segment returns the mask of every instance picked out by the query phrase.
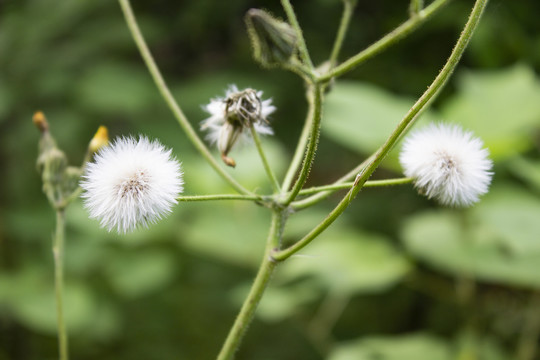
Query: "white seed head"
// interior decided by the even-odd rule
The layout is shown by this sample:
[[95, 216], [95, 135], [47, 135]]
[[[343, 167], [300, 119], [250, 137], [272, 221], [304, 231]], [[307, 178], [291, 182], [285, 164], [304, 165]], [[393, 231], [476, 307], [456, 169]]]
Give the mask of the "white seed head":
[[245, 89], [240, 91], [234, 84], [227, 89], [225, 97], [212, 99], [203, 109], [211, 115], [201, 122], [201, 130], [208, 131], [207, 138], [211, 144], [215, 144], [222, 155], [225, 158], [234, 145], [241, 139], [245, 140], [250, 138], [250, 133], [249, 128], [252, 123], [256, 132], [260, 134], [269, 135], [274, 134], [268, 123], [267, 117], [277, 109], [272, 104], [272, 99], [261, 100], [263, 93], [252, 89]]
[[147, 227], [149, 223], [154, 223], [171, 212], [172, 206], [177, 203], [176, 199], [183, 189], [183, 183], [181, 167], [179, 162], [170, 155], [172, 151], [167, 149], [157, 141], [149, 141], [146, 137], [140, 136], [138, 140], [131, 137], [120, 138], [113, 142], [111, 146], [102, 148], [95, 157], [93, 162], [87, 164], [81, 185], [84, 191], [83, 196], [85, 206], [89, 212], [91, 218], [99, 219], [102, 227], [106, 227], [110, 231], [115, 228], [119, 233], [126, 233], [132, 231], [140, 225]]
[[412, 132], [405, 140], [400, 156], [400, 162], [404, 170], [405, 175], [414, 179], [415, 186], [429, 198], [433, 198], [442, 204], [454, 206], [469, 206], [478, 201], [480, 196], [487, 193], [492, 177], [492, 161], [488, 158], [489, 152], [484, 146], [482, 141], [470, 132], [464, 131], [457, 125], [442, 124], [432, 124], [424, 128]]

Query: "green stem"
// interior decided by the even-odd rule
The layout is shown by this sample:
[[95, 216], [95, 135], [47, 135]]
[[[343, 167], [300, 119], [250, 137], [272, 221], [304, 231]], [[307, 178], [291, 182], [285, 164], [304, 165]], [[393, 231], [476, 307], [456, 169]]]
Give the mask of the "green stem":
[[302, 163], [302, 161], [312, 127], [313, 119], [313, 114], [314, 110], [313, 101], [309, 100], [309, 105], [308, 114], [298, 141], [296, 149], [284, 179], [281, 187], [283, 192], [287, 192], [291, 185], [298, 170]]
[[353, 14], [353, 11], [357, 2], [356, 0], [344, 0], [344, 7], [339, 27], [329, 61], [330, 63], [330, 68], [334, 67], [337, 62], [339, 55], [341, 49], [345, 38], [346, 33], [348, 29], [351, 18]]
[[311, 101], [313, 110], [309, 140], [300, 173], [295, 183], [283, 203], [283, 205], [288, 205], [294, 200], [304, 185], [306, 181], [310, 171], [315, 154], [319, 138], [322, 113], [322, 86], [319, 84], [315, 84], [310, 87], [311, 94], [310, 95], [310, 103]]
[[58, 332], [59, 354], [60, 360], [68, 360], [68, 339], [66, 327], [64, 319], [63, 304], [63, 263], [64, 245], [65, 223], [65, 215], [64, 210], [56, 210], [56, 230], [54, 238], [52, 250], [54, 259], [55, 277], [55, 293], [56, 299], [57, 321]]
[[[334, 191], [324, 191], [304, 199], [300, 200], [294, 202], [294, 209], [297, 210], [303, 209], [314, 205], [331, 195]], [[374, 155], [365, 160], [347, 173], [340, 178], [334, 182], [334, 185], [338, 185], [354, 179], [357, 174], [363, 169], [374, 159]]]
[[425, 21], [445, 5], [450, 0], [435, 0], [435, 1], [415, 16], [406, 21], [395, 29], [373, 44], [348, 60], [319, 77], [317, 81], [324, 82], [329, 80], [332, 78], [340, 76], [350, 71], [360, 64], [383, 51], [398, 41], [406, 36], [417, 28]]
[[295, 30], [297, 34], [298, 40], [298, 44], [300, 56], [303, 62], [311, 69], [313, 68], [313, 64], [310, 57], [305, 41], [302, 30], [298, 22], [296, 15], [292, 6], [289, 0], [281, 0], [281, 3], [287, 15], [288, 20], [291, 25]]
[[123, 12], [129, 29], [133, 38], [148, 69], [158, 89], [177, 121], [183, 129], [187, 136], [195, 147], [221, 177], [231, 185], [234, 189], [243, 194], [252, 194], [246, 189], [227, 173], [214, 158], [207, 147], [197, 134], [189, 122], [172, 95], [161, 74], [147, 46], [143, 36], [139, 28], [135, 17], [130, 5], [129, 0], [119, 0]]
[[232, 327], [216, 360], [229, 360], [233, 359], [234, 355], [240, 344], [241, 340], [254, 316], [257, 307], [276, 267], [277, 263], [271, 256], [272, 252], [278, 248], [282, 235], [282, 231], [285, 219], [285, 213], [281, 210], [276, 209], [273, 214], [271, 228], [268, 236], [265, 254], [253, 284]]
[[411, 0], [409, 7], [409, 13], [411, 17], [418, 15], [423, 8], [424, 6], [424, 1], [422, 0]]
[[472, 10], [468, 20], [449, 58], [433, 82], [400, 122], [394, 131], [386, 141], [376, 153], [374, 158], [368, 164], [357, 176], [354, 185], [341, 201], [324, 220], [302, 239], [288, 248], [277, 252], [273, 256], [276, 260], [283, 261], [307, 245], [334, 222], [345, 210], [349, 204], [395, 144], [403, 133], [414, 121], [419, 113], [426, 108], [429, 103], [438, 93], [441, 88], [445, 85], [451, 74], [457, 65], [475, 29], [489, 0], [477, 0]]
[[261, 144], [260, 138], [253, 124], [251, 122], [250, 127], [251, 134], [258, 152], [260, 156], [263, 166], [271, 183], [273, 189], [276, 194], [280, 192], [280, 187], [276, 177], [271, 168], [268, 161]]
[[[299, 193], [299, 195], [308, 195], [318, 193], [324, 191], [331, 191], [333, 192], [337, 190], [350, 189], [354, 184], [354, 182], [346, 182], [338, 184], [333, 184], [302, 189]], [[382, 187], [398, 185], [407, 184], [412, 182], [414, 180], [411, 178], [399, 178], [395, 179], [389, 179], [368, 181], [364, 184], [364, 188], [375, 187]]]
[[185, 196], [181, 196], [176, 199], [180, 202], [193, 202], [204, 201], [225, 200], [237, 200], [260, 201], [264, 201], [269, 200], [269, 197], [265, 196], [252, 195], [230, 194], [217, 194], [215, 195], [207, 195]]

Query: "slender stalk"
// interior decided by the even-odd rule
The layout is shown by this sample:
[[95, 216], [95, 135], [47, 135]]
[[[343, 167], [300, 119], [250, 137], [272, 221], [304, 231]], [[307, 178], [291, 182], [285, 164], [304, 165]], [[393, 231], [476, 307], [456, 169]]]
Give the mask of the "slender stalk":
[[55, 279], [55, 295], [56, 299], [57, 321], [58, 332], [59, 354], [60, 360], [68, 360], [68, 337], [64, 319], [63, 304], [63, 261], [64, 247], [65, 225], [65, 211], [60, 209], [56, 211], [56, 229], [52, 249], [54, 259]]
[[322, 86], [318, 84], [310, 86], [310, 90], [311, 94], [310, 97], [312, 104], [313, 110], [311, 124], [310, 135], [301, 170], [299, 175], [295, 183], [283, 203], [283, 205], [288, 205], [294, 200], [305, 183], [309, 174], [316, 150], [320, 132], [320, 126], [322, 114]]
[[[294, 202], [293, 206], [295, 210], [300, 210], [314, 205], [331, 195], [334, 191], [324, 191], [304, 199], [300, 200]], [[333, 185], [338, 185], [354, 179], [357, 174], [363, 169], [374, 159], [374, 155], [372, 155], [340, 178], [333, 183]]]
[[416, 29], [425, 21], [429, 18], [445, 5], [450, 0], [436, 0], [415, 16], [409, 19], [379, 40], [348, 60], [344, 62], [318, 78], [318, 81], [323, 82], [330, 80], [332, 78], [340, 76], [350, 71], [360, 64], [383, 51]]
[[229, 175], [213, 157], [208, 148], [200, 138], [189, 122], [168, 88], [149, 50], [142, 34], [140, 30], [133, 12], [131, 8], [129, 0], [119, 0], [123, 12], [129, 29], [134, 40], [147, 67], [159, 91], [178, 122], [186, 134], [189, 139], [195, 147], [221, 177], [231, 185], [234, 189], [243, 194], [252, 194], [236, 181], [233, 177]]
[[269, 199], [269, 197], [265, 196], [252, 195], [232, 194], [218, 194], [214, 195], [206, 195], [184, 196], [177, 197], [177, 201], [182, 202], [195, 202], [204, 201], [225, 200], [237, 200], [260, 201], [264, 201]]
[[282, 184], [282, 192], [286, 192], [288, 191], [301, 164], [308, 141], [312, 126], [313, 121], [313, 117], [314, 107], [313, 101], [309, 100], [309, 107], [306, 120], [302, 129], [296, 149]]
[[334, 67], [337, 62], [339, 55], [341, 49], [346, 35], [353, 12], [357, 2], [356, 0], [344, 0], [344, 7], [339, 27], [333, 47], [329, 61], [330, 63], [330, 68]]
[[273, 189], [276, 194], [280, 192], [280, 186], [275, 175], [270, 166], [261, 144], [260, 138], [253, 124], [250, 122], [250, 128], [251, 134], [258, 152], [260, 156], [263, 166], [271, 183]]
[[347, 194], [325, 219], [303, 238], [288, 248], [280, 251], [276, 251], [273, 256], [276, 260], [283, 261], [307, 245], [334, 222], [345, 210], [351, 201], [361, 189], [367, 180], [399, 139], [403, 133], [414, 121], [419, 113], [426, 108], [431, 101], [438, 93], [441, 88], [445, 85], [451, 74], [457, 65], [475, 29], [489, 0], [477, 0], [472, 10], [468, 20], [449, 58], [433, 82], [400, 122], [394, 131], [386, 141], [376, 153], [374, 158], [368, 164], [357, 176], [354, 185]]
[[422, 0], [411, 0], [409, 7], [409, 13], [411, 17], [414, 16], [415, 16], [423, 9], [424, 5], [424, 1]]
[[298, 22], [296, 15], [292, 6], [289, 0], [281, 0], [281, 3], [287, 15], [288, 20], [291, 25], [295, 30], [297, 34], [298, 40], [298, 44], [301, 60], [311, 69], [313, 68], [313, 64], [310, 57], [305, 41], [302, 30]]
[[272, 252], [279, 247], [285, 218], [285, 214], [282, 210], [276, 209], [273, 214], [271, 226], [267, 241], [264, 257], [252, 286], [233, 325], [216, 360], [231, 360], [240, 344], [241, 340], [254, 316], [257, 307], [276, 267], [277, 263], [271, 256]]
[[[324, 191], [331, 191], [333, 192], [337, 190], [350, 189], [354, 184], [354, 182], [346, 182], [338, 184], [333, 184], [302, 189], [299, 193], [299, 195], [308, 195], [318, 193]], [[364, 184], [364, 188], [375, 187], [382, 187], [398, 185], [407, 184], [412, 182], [414, 180], [411, 178], [399, 178], [395, 179], [389, 179], [368, 181]]]

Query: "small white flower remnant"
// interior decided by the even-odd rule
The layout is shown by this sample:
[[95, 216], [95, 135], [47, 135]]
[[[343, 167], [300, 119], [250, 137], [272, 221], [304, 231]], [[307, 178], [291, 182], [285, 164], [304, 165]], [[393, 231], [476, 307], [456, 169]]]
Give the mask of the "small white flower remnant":
[[434, 198], [443, 205], [458, 206], [469, 206], [478, 201], [480, 196], [487, 193], [492, 177], [492, 161], [488, 158], [489, 152], [484, 146], [482, 141], [470, 132], [464, 131], [457, 125], [442, 124], [431, 124], [425, 128], [414, 131], [405, 139], [400, 158], [400, 162], [404, 170], [405, 175], [414, 179], [415, 186], [429, 198]]
[[171, 149], [167, 150], [164, 146], [157, 141], [149, 141], [145, 136], [140, 136], [138, 140], [131, 137], [123, 137], [118, 139], [110, 146], [102, 148], [95, 157], [93, 163], [88, 163], [81, 184], [85, 206], [89, 212], [91, 218], [99, 219], [102, 227], [106, 227], [110, 231], [116, 228], [119, 233], [126, 233], [134, 230], [140, 225], [146, 226], [157, 221], [171, 212], [172, 206], [177, 203], [176, 199], [183, 189], [182, 173], [180, 163], [171, 156]]
[[228, 89], [224, 98], [216, 98], [211, 100], [211, 102], [202, 108], [212, 116], [201, 122], [201, 129], [209, 132], [207, 138], [212, 144], [216, 144], [221, 154], [222, 160], [228, 165], [234, 167], [236, 164], [234, 160], [227, 156], [230, 151], [240, 138], [250, 138], [250, 128], [252, 125], [257, 133], [265, 135], [273, 135], [273, 130], [269, 127], [267, 117], [277, 109], [272, 104], [272, 99], [261, 100], [263, 92], [248, 88], [240, 91], [235, 85], [231, 85]]

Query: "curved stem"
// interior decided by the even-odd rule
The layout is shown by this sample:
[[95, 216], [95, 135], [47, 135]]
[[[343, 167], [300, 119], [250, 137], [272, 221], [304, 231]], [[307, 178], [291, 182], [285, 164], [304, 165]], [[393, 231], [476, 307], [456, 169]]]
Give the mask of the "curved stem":
[[296, 15], [292, 6], [289, 0], [281, 0], [282, 5], [287, 15], [288, 20], [291, 25], [295, 30], [297, 34], [298, 40], [298, 44], [301, 60], [311, 69], [313, 68], [313, 64], [310, 57], [305, 41], [302, 30], [298, 22]]
[[253, 124], [251, 122], [250, 127], [251, 134], [258, 152], [260, 156], [263, 166], [271, 183], [273, 189], [276, 194], [280, 192], [280, 187], [276, 177], [271, 168], [269, 164], [261, 144], [260, 138]]
[[379, 40], [348, 60], [319, 77], [317, 81], [324, 82], [329, 80], [332, 78], [340, 76], [350, 71], [357, 66], [374, 56], [380, 53], [413, 31], [445, 5], [450, 0], [435, 0], [435, 1], [415, 16], [406, 21]]
[[64, 319], [63, 304], [63, 261], [64, 245], [65, 223], [65, 215], [64, 210], [56, 210], [56, 229], [52, 249], [55, 267], [55, 295], [56, 299], [57, 321], [58, 332], [59, 354], [60, 360], [68, 360], [69, 357], [68, 352], [68, 339], [66, 327]]
[[285, 220], [285, 213], [281, 210], [274, 210], [271, 227], [268, 237], [264, 258], [260, 266], [254, 282], [230, 331], [216, 360], [229, 360], [233, 359], [235, 353], [247, 328], [252, 320], [258, 305], [276, 267], [277, 263], [271, 256], [272, 252], [279, 247], [282, 234], [283, 224]]
[[[346, 182], [338, 184], [333, 184], [302, 189], [299, 193], [299, 195], [306, 195], [318, 193], [324, 191], [331, 191], [333, 192], [337, 190], [350, 189], [354, 184], [354, 182]], [[411, 178], [399, 178], [395, 179], [389, 179], [368, 181], [364, 184], [364, 188], [377, 187], [384, 187], [411, 183], [414, 180]]]
[[441, 88], [445, 85], [451, 74], [457, 65], [475, 29], [489, 0], [477, 0], [472, 10], [468, 20], [449, 58], [433, 82], [400, 122], [391, 135], [376, 153], [372, 161], [358, 174], [353, 186], [347, 194], [325, 219], [303, 238], [285, 250], [275, 252], [273, 256], [276, 260], [283, 261], [303, 248], [333, 223], [345, 210], [351, 201], [361, 189], [367, 180], [399, 139], [404, 132], [414, 121], [419, 113], [426, 108], [429, 103], [438, 93]]
[[349, 24], [356, 4], [356, 0], [344, 0], [344, 8], [339, 27], [329, 61], [330, 63], [330, 68], [334, 67], [338, 59], [340, 51], [342, 47]]
[[237, 200], [260, 201], [264, 201], [270, 199], [266, 196], [251, 195], [231, 194], [218, 194], [214, 195], [206, 195], [184, 196], [177, 197], [177, 201], [182, 202], [193, 202], [204, 201], [225, 200]]
[[207, 147], [197, 134], [189, 122], [172, 95], [163, 78], [147, 46], [143, 36], [139, 28], [135, 17], [131, 8], [129, 0], [119, 0], [123, 12], [130, 32], [151, 75], [162, 96], [178, 122], [194, 146], [221, 177], [231, 185], [234, 189], [243, 194], [252, 194], [227, 173], [214, 158]]
[[320, 126], [322, 114], [322, 87], [319, 83], [311, 86], [310, 90], [311, 92], [310, 98], [312, 103], [310, 106], [313, 110], [309, 140], [303, 163], [302, 168], [298, 177], [290, 192], [283, 203], [283, 205], [288, 205], [294, 200], [305, 183], [309, 174], [316, 150], [320, 132]]

